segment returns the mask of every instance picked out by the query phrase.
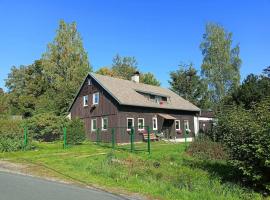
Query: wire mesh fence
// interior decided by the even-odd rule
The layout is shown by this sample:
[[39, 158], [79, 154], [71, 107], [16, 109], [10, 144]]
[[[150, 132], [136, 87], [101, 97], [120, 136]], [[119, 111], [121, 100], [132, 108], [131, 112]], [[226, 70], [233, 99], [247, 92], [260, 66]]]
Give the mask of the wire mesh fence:
[[156, 138], [155, 137], [148, 126], [142, 126], [138, 127], [134, 126], [135, 127], [109, 127], [105, 130], [98, 128], [94, 131], [92, 131], [91, 136], [91, 140], [95, 141], [97, 145], [99, 145], [109, 147], [113, 149], [126, 150], [133, 152], [142, 151], [149, 152], [150, 154], [151, 150], [151, 140], [155, 140]]

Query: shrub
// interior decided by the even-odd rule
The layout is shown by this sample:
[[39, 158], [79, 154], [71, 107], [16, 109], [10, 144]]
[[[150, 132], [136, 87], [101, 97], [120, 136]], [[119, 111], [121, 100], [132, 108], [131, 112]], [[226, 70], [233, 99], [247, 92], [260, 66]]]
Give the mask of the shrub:
[[246, 178], [254, 183], [266, 186], [269, 188], [270, 182], [270, 112], [270, 97], [257, 105], [252, 107], [249, 111], [241, 107], [236, 107], [227, 108], [226, 111], [220, 114], [217, 125], [214, 130], [228, 148], [232, 165], [236, 166], [240, 170], [244, 176]]
[[49, 142], [53, 141], [61, 139], [60, 138], [60, 137], [63, 133], [62, 129], [66, 122], [66, 119], [63, 117], [57, 116], [51, 113], [44, 113], [42, 114], [38, 114], [31, 118], [26, 121], [28, 128], [30, 134], [32, 134], [34, 139], [36, 140]]
[[226, 160], [228, 159], [228, 155], [225, 149], [221, 143], [214, 142], [209, 138], [205, 136], [203, 138], [202, 136], [200, 137], [195, 139], [195, 141], [190, 144], [187, 150], [187, 153], [200, 159], [206, 160]]
[[[1, 119], [0, 122], [0, 152], [6, 152], [22, 150], [24, 147], [24, 137], [23, 133], [22, 120], [14, 120], [6, 118], [7, 119]], [[29, 140], [29, 145], [26, 147], [24, 148], [29, 148], [30, 146], [31, 140]]]
[[83, 142], [86, 138], [84, 126], [83, 122], [78, 118], [77, 118], [70, 120], [67, 124], [67, 144], [79, 144]]

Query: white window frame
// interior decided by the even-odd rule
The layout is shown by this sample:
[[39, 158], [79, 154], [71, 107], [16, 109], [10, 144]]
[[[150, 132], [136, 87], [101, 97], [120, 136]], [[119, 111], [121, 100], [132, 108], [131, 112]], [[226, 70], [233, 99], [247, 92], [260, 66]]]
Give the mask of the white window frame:
[[134, 118], [127, 118], [127, 131], [131, 131], [131, 130], [128, 126], [128, 120], [131, 119], [132, 121], [132, 127], [134, 127]]
[[[99, 92], [95, 92], [94, 94], [93, 92], [93, 100], [92, 98], [93, 102], [93, 105], [98, 105], [99, 103], [99, 99], [100, 97]], [[95, 98], [96, 94], [98, 97], [98, 102], [95, 102]]]
[[[157, 117], [153, 117], [152, 120], [153, 130], [158, 130], [158, 128]], [[154, 123], [155, 125], [156, 123], [156, 127], [154, 127]], [[155, 120], [155, 123], [154, 122]]]
[[[95, 119], [91, 119], [91, 131], [94, 131], [92, 132], [97, 131], [97, 122], [97, 118], [93, 118]], [[96, 128], [95, 130], [93, 124], [94, 126], [94, 124], [93, 121], [96, 121], [95, 124], [96, 122]]]
[[[88, 95], [84, 95], [86, 96], [83, 96], [83, 105], [84, 107], [88, 106], [89, 100], [89, 99]], [[86, 97], [87, 99], [87, 105], [86, 102]]]
[[[102, 120], [102, 131], [106, 131], [108, 129], [108, 125], [109, 121], [108, 122], [108, 117], [103, 117]], [[104, 122], [105, 118], [107, 121], [107, 126], [105, 130], [104, 126]]]
[[88, 80], [88, 86], [92, 85], [92, 81], [89, 77]]
[[[144, 130], [144, 118], [138, 118], [138, 130], [140, 131]], [[139, 120], [142, 120], [143, 124], [142, 122], [142, 128], [139, 128]]]
[[189, 120], [184, 120], [184, 127], [186, 130], [186, 121], [187, 123], [187, 129], [190, 130], [189, 125]]
[[[175, 130], [179, 131], [180, 130], [181, 130], [180, 120], [175, 120]], [[179, 124], [179, 128], [177, 128], [177, 122]]]

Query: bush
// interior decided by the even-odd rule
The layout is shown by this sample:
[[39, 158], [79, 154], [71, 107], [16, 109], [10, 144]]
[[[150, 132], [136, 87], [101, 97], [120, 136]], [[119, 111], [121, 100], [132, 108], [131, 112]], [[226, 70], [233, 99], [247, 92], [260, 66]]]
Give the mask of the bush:
[[51, 113], [44, 113], [42, 114], [38, 114], [31, 118], [26, 121], [28, 127], [29, 133], [33, 135], [33, 139], [41, 141], [49, 142], [57, 140], [59, 140], [61, 135], [63, 135], [63, 130], [62, 130], [67, 120], [63, 117], [57, 116]]
[[253, 182], [269, 188], [270, 182], [270, 97], [254, 107], [248, 111], [241, 107], [236, 107], [227, 108], [226, 111], [220, 114], [217, 125], [214, 130], [228, 148], [232, 165], [236, 166], [242, 173], [244, 177]]
[[209, 138], [205, 136], [201, 136], [201, 137], [195, 139], [195, 141], [190, 144], [187, 150], [187, 153], [200, 159], [207, 160], [226, 160], [228, 159], [228, 155], [221, 143], [214, 142]]
[[24, 147], [24, 137], [23, 133], [22, 120], [14, 120], [6, 118], [7, 119], [1, 119], [0, 122], [0, 152], [6, 152], [22, 150], [24, 148], [29, 148], [30, 146], [31, 140], [29, 140], [29, 145], [26, 147]]
[[79, 144], [83, 142], [86, 138], [84, 126], [83, 122], [78, 118], [77, 118], [70, 120], [67, 124], [67, 144]]

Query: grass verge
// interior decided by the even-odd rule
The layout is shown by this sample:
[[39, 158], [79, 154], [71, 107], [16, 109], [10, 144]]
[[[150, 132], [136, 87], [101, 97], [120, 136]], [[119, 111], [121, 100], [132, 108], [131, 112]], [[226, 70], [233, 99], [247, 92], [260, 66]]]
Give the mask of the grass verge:
[[67, 149], [62, 149], [61, 143], [36, 143], [37, 147], [35, 151], [30, 151], [11, 153], [0, 153], [0, 159], [7, 159], [13, 162], [30, 162], [36, 164], [36, 167], [31, 168], [35, 174], [40, 174], [43, 176], [51, 176], [66, 180], [70, 180], [84, 184], [99, 187], [116, 192], [121, 191], [141, 194], [150, 198], [161, 199], [222, 199], [263, 199], [261, 195], [227, 179], [226, 178], [230, 172], [230, 168], [223, 161], [204, 161], [198, 160], [185, 154], [185, 144], [169, 144], [161, 142], [152, 143], [152, 152], [150, 156], [145, 152], [130, 153], [124, 150], [117, 150], [113, 151], [109, 148], [98, 146], [90, 142], [82, 145], [71, 147]]

